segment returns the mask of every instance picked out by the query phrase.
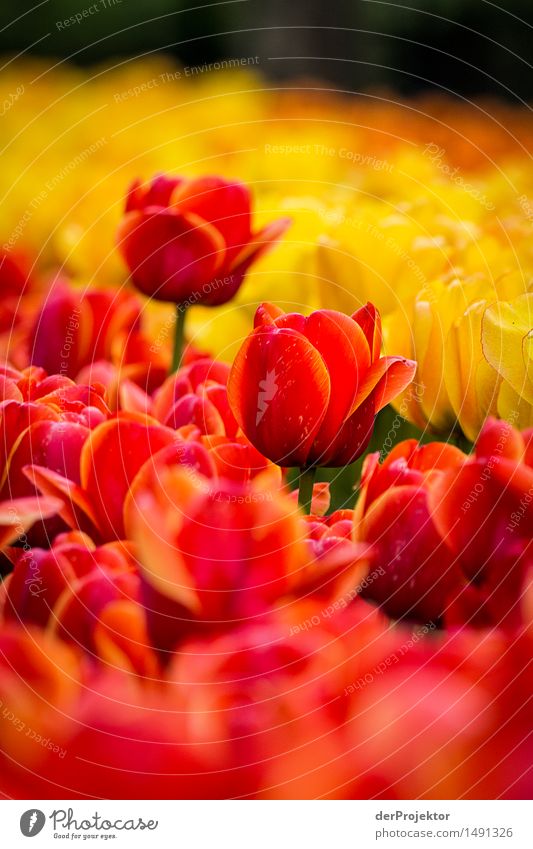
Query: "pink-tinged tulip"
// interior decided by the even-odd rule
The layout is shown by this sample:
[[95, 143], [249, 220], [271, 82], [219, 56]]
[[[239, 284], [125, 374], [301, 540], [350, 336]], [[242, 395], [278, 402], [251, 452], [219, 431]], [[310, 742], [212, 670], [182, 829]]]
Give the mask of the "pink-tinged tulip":
[[62, 506], [59, 515], [71, 529], [79, 529], [88, 534], [94, 541], [105, 542], [124, 538], [123, 509], [125, 499], [133, 480], [145, 462], [164, 447], [172, 445], [177, 439], [175, 432], [152, 419], [136, 414], [123, 413], [94, 429], [80, 451], [76, 476], [60, 475], [37, 464], [28, 464], [24, 471], [26, 475], [42, 493], [60, 499]]
[[256, 313], [255, 328], [237, 354], [228, 383], [228, 398], [234, 415], [246, 436], [262, 454], [281, 466], [343, 466], [352, 462], [364, 451], [371, 437], [376, 414], [412, 381], [416, 367], [415, 363], [400, 357], [380, 357], [381, 323], [376, 309], [370, 303], [350, 317], [336, 311], [320, 310], [307, 317], [297, 314], [286, 314], [270, 304], [262, 304]]
[[[31, 463], [39, 465], [57, 474], [68, 477], [79, 484], [79, 467], [81, 450], [92, 429], [107, 418], [108, 412], [100, 387], [78, 385], [63, 375], [48, 375], [41, 369], [32, 367], [20, 372], [3, 370], [0, 380], [0, 443], [3, 449], [0, 494], [1, 499], [33, 497], [38, 492], [24, 474], [24, 467]], [[32, 541], [46, 545], [46, 535], [60, 529], [52, 519], [36, 524], [31, 533]]]
[[201, 358], [180, 369], [176, 374], [172, 375], [155, 391], [149, 412], [164, 425], [177, 429], [185, 425], [193, 425], [203, 434], [234, 437], [238, 430], [238, 426], [229, 407], [226, 387], [230, 369], [227, 364], [206, 358]]
[[103, 359], [110, 359], [114, 341], [118, 335], [131, 333], [139, 322], [142, 308], [138, 298], [130, 292], [114, 289], [77, 291], [60, 279], [54, 285], [36, 318], [29, 351], [32, 363], [52, 372], [59, 371], [74, 379], [82, 367], [89, 363]]
[[201, 445], [210, 456], [208, 477], [214, 476], [244, 483], [267, 469], [275, 469], [281, 486], [281, 471], [256, 450], [239, 430], [229, 406], [226, 386], [230, 368], [227, 364], [202, 357], [191, 362], [169, 377], [151, 396], [129, 381], [122, 382], [119, 394], [122, 409], [131, 412], [143, 413], [154, 417], [164, 425], [175, 429], [180, 440]]
[[359, 499], [355, 509], [354, 528], [355, 538], [372, 546], [375, 562], [379, 571], [376, 578], [363, 591], [363, 596], [379, 603], [390, 616], [397, 618], [405, 617], [417, 619], [423, 622], [438, 621], [444, 612], [449, 594], [458, 587], [459, 579], [458, 569], [451, 554], [435, 527], [428, 502], [428, 487], [431, 480], [446, 470], [458, 470], [467, 457], [455, 447], [442, 443], [419, 446], [415, 440], [407, 440], [396, 446], [380, 466], [378, 462], [378, 454], [369, 455], [364, 462]]
[[170, 351], [163, 346], [158, 350], [143, 329], [141, 302], [136, 295], [125, 290], [111, 289], [96, 289], [76, 290], [62, 280], [58, 280], [39, 309], [28, 337], [26, 357], [28, 361], [51, 372], [57, 372], [81, 382], [112, 384], [114, 379], [134, 381], [150, 391], [165, 378], [170, 361]]
[[88, 650], [93, 649], [92, 635], [104, 609], [118, 599], [138, 601], [138, 579], [135, 561], [126, 543], [113, 543], [98, 547], [81, 534], [58, 535], [50, 551], [34, 548], [13, 555], [14, 569], [4, 582], [3, 618], [5, 622], [18, 622], [26, 626], [37, 625], [44, 627], [48, 624], [63, 638], [84, 646]]
[[138, 289], [150, 297], [179, 304], [190, 302], [216, 306], [229, 300], [239, 288], [249, 267], [279, 239], [290, 223], [287, 219], [278, 219], [256, 233], [252, 230], [251, 194], [244, 184], [214, 176], [190, 179], [157, 176], [147, 186], [136, 181], [129, 190], [124, 218], [118, 230], [118, 245]]
[[533, 469], [524, 462], [528, 449], [523, 436], [506, 423], [489, 420], [481, 432], [474, 454], [469, 456], [442, 442], [419, 446], [412, 439], [399, 444], [380, 467], [377, 454], [366, 458], [363, 474], [360, 499], [355, 510], [355, 539], [370, 544], [383, 573], [365, 589], [364, 596], [377, 602], [393, 617], [410, 617], [427, 622], [441, 620], [450, 625], [519, 627], [523, 620], [522, 600], [531, 564], [529, 544], [533, 530], [532, 507]]

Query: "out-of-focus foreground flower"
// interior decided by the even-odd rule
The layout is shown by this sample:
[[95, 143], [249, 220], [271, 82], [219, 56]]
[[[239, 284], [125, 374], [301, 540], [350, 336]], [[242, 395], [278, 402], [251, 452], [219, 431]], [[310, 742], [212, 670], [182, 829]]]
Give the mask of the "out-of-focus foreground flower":
[[521, 627], [524, 615], [523, 600], [531, 577], [533, 522], [533, 470], [531, 462], [531, 430], [522, 434], [506, 423], [489, 420], [482, 430], [473, 455], [467, 456], [446, 442], [419, 446], [413, 439], [399, 444], [379, 466], [377, 453], [366, 457], [360, 496], [355, 515], [355, 538], [371, 544], [384, 573], [364, 591], [367, 597], [381, 603], [390, 615], [426, 621], [444, 619], [450, 625]]

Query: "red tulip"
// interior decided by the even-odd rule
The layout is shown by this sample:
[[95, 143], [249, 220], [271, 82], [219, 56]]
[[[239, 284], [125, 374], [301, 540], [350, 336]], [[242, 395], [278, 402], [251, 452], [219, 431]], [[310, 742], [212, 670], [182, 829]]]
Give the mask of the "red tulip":
[[[24, 474], [24, 467], [30, 463], [37, 464], [54, 473], [71, 478], [75, 483], [79, 483], [79, 467], [81, 450], [92, 429], [106, 419], [108, 412], [100, 387], [78, 385], [63, 375], [47, 375], [42, 369], [31, 367], [21, 372], [5, 368], [0, 375], [0, 442], [3, 447], [3, 456], [0, 462], [0, 498], [24, 498], [36, 495], [36, 489]], [[48, 519], [44, 522], [39, 522], [31, 529], [30, 538], [33, 543], [47, 545], [47, 534], [62, 529], [56, 519]]]
[[192, 179], [172, 178], [157, 176], [146, 187], [136, 181], [130, 189], [125, 210], [126, 214], [118, 230], [118, 245], [137, 288], [150, 297], [179, 304], [198, 303], [214, 306], [227, 302], [239, 288], [249, 267], [279, 239], [289, 224], [288, 219], [279, 219], [257, 232], [252, 232], [250, 192], [244, 184], [213, 176]]
[[163, 448], [176, 442], [177, 438], [173, 431], [160, 425], [155, 420], [136, 414], [123, 413], [93, 429], [89, 439], [84, 442], [73, 474], [59, 474], [38, 464], [28, 464], [24, 469], [25, 475], [45, 494], [59, 499], [62, 503], [60, 515], [70, 528], [83, 530], [96, 542], [105, 542], [124, 538], [123, 513], [124, 501], [134, 478], [146, 461]]
[[390, 616], [416, 618], [425, 622], [443, 619], [449, 625], [520, 627], [523, 622], [522, 597], [531, 565], [530, 541], [533, 531], [533, 469], [525, 462], [527, 447], [524, 437], [506, 423], [489, 420], [481, 432], [473, 455], [468, 456], [446, 443], [436, 443], [420, 446], [412, 439], [399, 443], [380, 467], [377, 454], [368, 457], [364, 465], [360, 496], [355, 513], [355, 539], [370, 544], [382, 572], [364, 591], [364, 596], [379, 603]]
[[36, 548], [21, 552], [15, 560], [14, 570], [4, 582], [4, 618], [6, 622], [21, 622], [26, 626], [34, 624], [44, 627], [48, 625], [63, 638], [94, 652], [93, 634], [100, 624], [104, 610], [119, 600], [137, 601], [139, 581], [135, 562], [127, 543], [113, 543], [96, 548], [86, 536], [79, 534], [58, 535], [50, 551]]
[[381, 325], [379, 313], [370, 303], [350, 317], [332, 310], [319, 310], [306, 318], [299, 314], [286, 314], [270, 304], [262, 304], [256, 313], [255, 328], [237, 354], [228, 383], [229, 402], [236, 419], [247, 437], [265, 456], [281, 466], [343, 466], [352, 462], [364, 451], [370, 439], [376, 414], [412, 381], [417, 364], [401, 357], [380, 357]]
[[345, 539], [332, 540], [324, 547], [313, 545], [307, 535], [307, 527], [290, 501], [281, 491], [269, 489], [270, 476], [255, 478], [249, 486], [231, 481], [210, 480], [188, 468], [161, 463], [155, 462], [139, 474], [133, 484], [124, 509], [126, 532], [137, 546], [144, 588], [144, 601], [154, 645], [165, 650], [174, 647], [187, 632], [196, 631], [203, 633], [235, 627], [245, 621], [259, 620], [281, 597], [330, 588], [330, 593], [341, 581], [355, 585], [367, 568], [367, 549]]
[[76, 290], [61, 279], [54, 284], [33, 321], [26, 343], [26, 360], [44, 368], [49, 372], [57, 372], [83, 383], [101, 382], [106, 385], [108, 399], [113, 399], [116, 392], [115, 384], [126, 379], [139, 384], [150, 391], [163, 380], [167, 373], [170, 360], [169, 346], [155, 346], [142, 328], [142, 305], [137, 295], [124, 289], [96, 289]]

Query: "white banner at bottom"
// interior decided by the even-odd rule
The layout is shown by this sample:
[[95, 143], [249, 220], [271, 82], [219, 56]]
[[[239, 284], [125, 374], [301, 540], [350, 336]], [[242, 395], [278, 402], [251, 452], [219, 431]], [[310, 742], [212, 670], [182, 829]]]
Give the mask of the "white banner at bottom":
[[16, 801], [0, 801], [0, 816], [2, 827], [2, 845], [9, 848], [21, 846], [47, 847], [68, 844], [126, 847], [185, 847], [191, 849], [320, 849], [327, 847], [353, 849], [400, 847], [426, 849], [444, 847], [488, 847], [502, 849], [531, 849], [533, 842], [530, 801], [438, 801], [434, 802], [318, 801]]

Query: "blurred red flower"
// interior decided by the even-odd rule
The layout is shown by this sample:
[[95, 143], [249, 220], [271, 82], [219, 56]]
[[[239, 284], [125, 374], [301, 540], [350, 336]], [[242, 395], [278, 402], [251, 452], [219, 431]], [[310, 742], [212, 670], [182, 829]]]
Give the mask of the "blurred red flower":
[[228, 181], [220, 177], [208, 176], [189, 180], [159, 175], [146, 185], [136, 180], [129, 191], [123, 220], [120, 225], [117, 237], [119, 248], [131, 273], [132, 281], [140, 291], [152, 298], [183, 304], [189, 302], [215, 306], [226, 302], [236, 293], [251, 265], [277, 241], [289, 225], [289, 219], [278, 219], [257, 232], [252, 231], [251, 197], [248, 187], [237, 181]]

